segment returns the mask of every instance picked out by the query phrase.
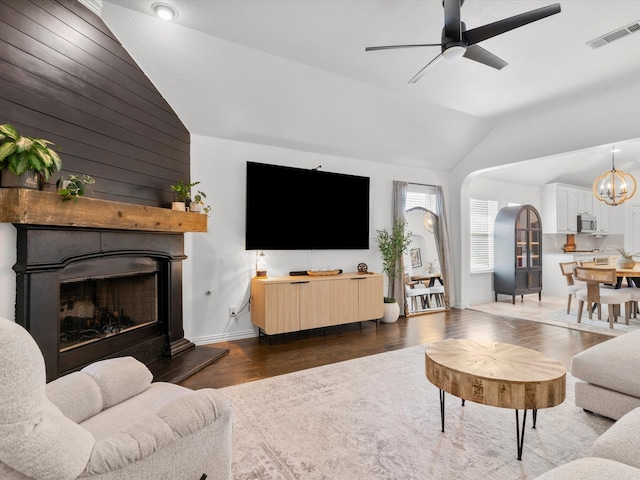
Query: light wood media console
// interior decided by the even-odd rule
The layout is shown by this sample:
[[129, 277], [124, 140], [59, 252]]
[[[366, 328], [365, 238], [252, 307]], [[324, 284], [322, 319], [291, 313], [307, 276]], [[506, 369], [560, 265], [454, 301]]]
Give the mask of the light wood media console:
[[384, 313], [383, 275], [379, 274], [342, 273], [334, 276], [287, 276], [267, 278], [254, 277], [251, 286], [251, 322], [260, 328], [262, 333], [271, 335], [355, 322], [380, 319]]

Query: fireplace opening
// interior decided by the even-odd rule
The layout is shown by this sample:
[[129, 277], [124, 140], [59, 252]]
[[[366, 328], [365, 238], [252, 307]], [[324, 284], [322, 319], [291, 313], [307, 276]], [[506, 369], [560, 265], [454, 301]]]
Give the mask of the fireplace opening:
[[158, 282], [157, 273], [150, 273], [74, 281], [60, 282], [59, 338], [59, 347], [61, 353], [73, 348], [136, 329], [157, 322], [158, 318]]
[[111, 337], [130, 335], [135, 330], [141, 332], [149, 327], [154, 331], [160, 328], [159, 306], [161, 297], [160, 291], [162, 266], [161, 261], [154, 257], [130, 255], [116, 255], [103, 257], [81, 259], [70, 263], [59, 271], [58, 351], [66, 357], [73, 351], [81, 347], [86, 350], [90, 344], [107, 340], [118, 341]]

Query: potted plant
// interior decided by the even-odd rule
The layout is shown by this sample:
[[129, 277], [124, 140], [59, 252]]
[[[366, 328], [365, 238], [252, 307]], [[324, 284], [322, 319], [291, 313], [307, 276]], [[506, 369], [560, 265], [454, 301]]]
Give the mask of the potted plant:
[[84, 174], [79, 176], [71, 174], [61, 176], [56, 183], [58, 194], [62, 196], [63, 201], [67, 201], [72, 200], [77, 203], [78, 197], [83, 196], [88, 185], [95, 183], [94, 179], [88, 175]]
[[437, 262], [438, 264], [440, 259], [436, 258], [430, 261], [426, 261], [424, 267], [427, 273], [439, 273], [439, 267], [437, 266]]
[[171, 185], [171, 189], [174, 194], [174, 202], [172, 202], [172, 209], [175, 210], [186, 211], [190, 203], [191, 188], [201, 182], [196, 182], [185, 184], [181, 179], [178, 183]]
[[395, 221], [390, 233], [387, 229], [376, 230], [376, 238], [383, 262], [383, 271], [386, 275], [388, 280], [388, 295], [384, 298], [385, 308], [385, 314], [382, 320], [385, 323], [393, 323], [398, 319], [400, 311], [399, 307], [394, 295], [394, 281], [401, 273], [401, 266], [399, 269], [399, 263], [411, 242], [412, 233], [406, 230], [406, 222]]
[[629, 269], [635, 267], [636, 261], [632, 258], [635, 256], [640, 255], [640, 252], [632, 253], [627, 252], [623, 247], [615, 245], [610, 245], [604, 248], [608, 249], [612, 249], [617, 251], [621, 256], [617, 262], [618, 267], [624, 269]]
[[1, 178], [1, 186], [6, 187], [19, 187], [37, 189], [41, 187], [40, 176], [47, 182], [50, 175], [61, 168], [61, 160], [57, 153], [48, 146], [54, 144], [47, 140], [28, 137], [20, 135], [11, 124], [1, 124], [0, 129], [0, 170], [6, 169]]
[[204, 203], [204, 198], [206, 198], [206, 194], [202, 191], [198, 190], [196, 194], [194, 195], [189, 208], [192, 212], [208, 214], [212, 208]]

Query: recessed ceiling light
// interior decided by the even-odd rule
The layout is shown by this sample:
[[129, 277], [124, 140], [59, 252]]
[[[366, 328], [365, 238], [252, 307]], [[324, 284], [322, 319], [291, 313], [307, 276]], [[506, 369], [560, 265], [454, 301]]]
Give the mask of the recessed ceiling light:
[[158, 17], [164, 20], [171, 20], [177, 17], [177, 11], [171, 6], [167, 4], [163, 3], [154, 3], [152, 6], [153, 11], [155, 12]]

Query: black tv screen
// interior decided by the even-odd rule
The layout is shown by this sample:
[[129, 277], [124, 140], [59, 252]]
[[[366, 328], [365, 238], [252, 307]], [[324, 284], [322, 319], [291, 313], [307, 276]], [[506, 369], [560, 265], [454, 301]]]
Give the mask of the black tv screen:
[[305, 169], [251, 162], [247, 162], [246, 201], [246, 250], [356, 249], [369, 249], [369, 201], [370, 179], [366, 177], [326, 172], [315, 169]]

